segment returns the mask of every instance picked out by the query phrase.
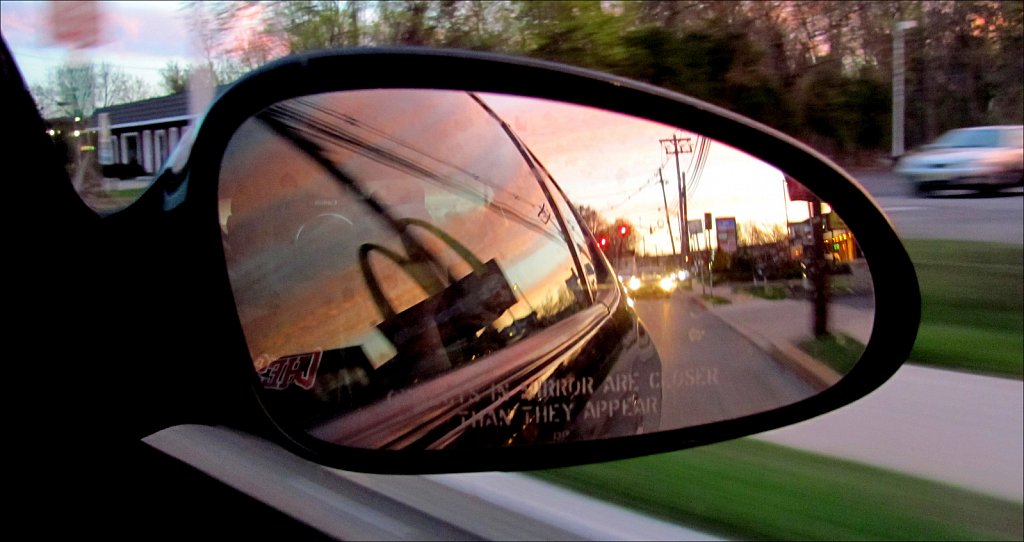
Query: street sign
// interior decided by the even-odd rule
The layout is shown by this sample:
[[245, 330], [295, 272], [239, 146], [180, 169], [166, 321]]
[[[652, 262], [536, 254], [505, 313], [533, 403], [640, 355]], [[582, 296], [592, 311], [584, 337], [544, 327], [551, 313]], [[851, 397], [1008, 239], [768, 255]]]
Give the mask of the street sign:
[[704, 223], [699, 219], [694, 220], [687, 220], [687, 230], [690, 235], [698, 234], [704, 232]]

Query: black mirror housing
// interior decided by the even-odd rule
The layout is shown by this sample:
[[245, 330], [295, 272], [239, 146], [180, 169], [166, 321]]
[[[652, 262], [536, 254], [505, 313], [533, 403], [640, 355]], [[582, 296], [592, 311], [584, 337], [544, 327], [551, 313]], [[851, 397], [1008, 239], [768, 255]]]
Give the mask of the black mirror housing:
[[[191, 255], [173, 267], [204, 284], [205, 312], [200, 318], [207, 332], [189, 339], [180, 352], [209, 353], [204, 362], [218, 376], [193, 389], [197, 395], [207, 398], [181, 417], [168, 412], [161, 424], [196, 422], [238, 425], [268, 435], [303, 457], [329, 466], [362, 471], [405, 474], [548, 468], [646, 455], [727, 440], [795, 423], [837, 409], [871, 392], [893, 375], [910, 353], [920, 316], [920, 299], [914, 267], [890, 223], [858, 183], [822, 155], [782, 133], [715, 106], [659, 88], [587, 70], [552, 63], [490, 54], [424, 49], [383, 49], [315, 53], [276, 61], [239, 80], [219, 97], [201, 121], [185, 170], [166, 173], [136, 206], [110, 219], [125, 230], [146, 221], [145, 214], [156, 212], [175, 217], [162, 235], [175, 241], [174, 253]], [[794, 177], [827, 203], [856, 231], [860, 247], [870, 264], [876, 310], [872, 330], [860, 362], [832, 387], [798, 402], [751, 415], [668, 431], [598, 440], [475, 450], [366, 449], [328, 444], [313, 437], [269, 408], [237, 312], [225, 258], [218, 204], [218, 177], [231, 139], [242, 124], [274, 104], [300, 96], [366, 89], [434, 89], [517, 95], [588, 106], [691, 130], [740, 150]], [[159, 255], [141, 265], [161, 267]], [[175, 313], [186, 314], [191, 310], [186, 302]]]

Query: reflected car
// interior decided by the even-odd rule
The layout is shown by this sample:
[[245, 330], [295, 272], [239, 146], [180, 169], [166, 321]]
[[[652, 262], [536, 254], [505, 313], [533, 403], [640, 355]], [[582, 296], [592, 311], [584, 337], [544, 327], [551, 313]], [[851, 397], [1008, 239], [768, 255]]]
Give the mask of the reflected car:
[[638, 276], [634, 275], [625, 281], [625, 286], [632, 297], [636, 299], [659, 298], [669, 298], [680, 286], [682, 282], [679, 273], [667, 273], [665, 274], [642, 274]]
[[988, 192], [1010, 187], [1024, 186], [1024, 125], [1009, 126], [990, 126], [965, 128], [948, 131], [933, 142], [903, 157], [896, 166], [896, 171], [911, 182], [919, 195], [927, 195], [936, 191], [948, 189], [964, 189]]

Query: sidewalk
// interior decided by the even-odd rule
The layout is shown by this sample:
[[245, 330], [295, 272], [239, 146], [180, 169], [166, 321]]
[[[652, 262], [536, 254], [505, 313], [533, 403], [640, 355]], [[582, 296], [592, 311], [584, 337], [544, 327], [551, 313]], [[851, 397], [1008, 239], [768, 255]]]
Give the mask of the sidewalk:
[[102, 183], [103, 190], [107, 192], [118, 190], [123, 190], [143, 188], [147, 187], [153, 183], [156, 177], [151, 176], [147, 176], [123, 180], [119, 179], [103, 178]]
[[[828, 388], [843, 376], [824, 363], [815, 359], [798, 347], [800, 343], [812, 338], [812, 305], [808, 301], [799, 299], [785, 299], [773, 300], [758, 298], [744, 292], [736, 292], [732, 285], [723, 285], [715, 288], [715, 296], [727, 299], [728, 304], [715, 304], [706, 300], [696, 292], [691, 293], [697, 302], [728, 325], [809, 383], [820, 389]], [[855, 339], [862, 344], [867, 344], [872, 329], [874, 312], [872, 306], [858, 307], [833, 302], [829, 308], [829, 327], [832, 332], [842, 333]]]
[[[754, 437], [787, 446], [904, 472], [1019, 502], [1024, 501], [1024, 383], [1015, 379], [992, 377], [906, 364], [875, 392], [837, 411], [798, 424], [763, 433]], [[809, 336], [811, 313], [810, 303], [800, 300], [767, 300], [717, 287], [714, 295], [730, 299], [730, 304], [714, 305], [703, 300], [697, 291], [691, 294], [710, 312], [760, 346], [768, 345], [778, 361], [797, 366], [818, 363], [805, 354], [787, 356], [786, 348]], [[869, 339], [874, 311], [834, 302], [830, 307], [830, 327], [865, 343]]]
[[890, 469], [954, 485], [1017, 502], [1024, 502], [1024, 383], [1015, 379], [992, 377], [906, 364], [888, 381], [869, 395], [841, 409], [803, 422], [753, 436], [774, 443]]

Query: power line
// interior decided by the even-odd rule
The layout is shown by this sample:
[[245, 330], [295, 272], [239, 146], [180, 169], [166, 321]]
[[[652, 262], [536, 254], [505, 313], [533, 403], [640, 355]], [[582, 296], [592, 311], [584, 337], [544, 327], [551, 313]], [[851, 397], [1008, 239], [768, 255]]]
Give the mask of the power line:
[[[634, 189], [631, 194], [621, 201], [608, 206], [603, 207], [598, 211], [603, 212], [607, 212], [620, 207], [626, 204], [630, 200], [651, 186], [654, 186], [656, 182], [660, 179], [660, 174], [668, 162], [667, 155], [657, 170], [645, 181], [638, 188]], [[627, 191], [623, 193], [628, 193], [631, 191]]]

